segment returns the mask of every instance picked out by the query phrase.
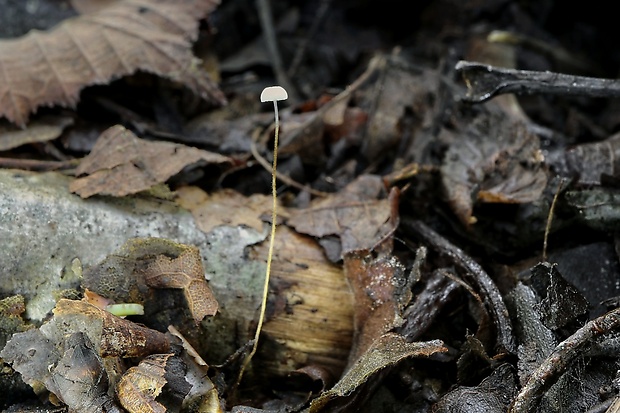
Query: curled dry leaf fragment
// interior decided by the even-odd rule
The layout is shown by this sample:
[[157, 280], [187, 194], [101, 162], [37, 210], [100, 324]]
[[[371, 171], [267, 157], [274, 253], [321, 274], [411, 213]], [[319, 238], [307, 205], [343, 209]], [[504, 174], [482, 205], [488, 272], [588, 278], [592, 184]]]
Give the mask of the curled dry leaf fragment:
[[184, 378], [186, 368], [181, 358], [170, 354], [159, 354], [147, 357], [140, 362], [138, 366], [132, 367], [123, 375], [117, 386], [117, 396], [122, 406], [130, 413], [141, 413], [150, 412], [154, 413], [174, 411], [179, 411], [184, 397], [189, 393], [191, 386]]
[[162, 310], [160, 302], [154, 302], [153, 289], [182, 289], [194, 320], [197, 324], [206, 316], [215, 314], [218, 308], [218, 304], [205, 278], [200, 251], [196, 247], [160, 238], [134, 238], [127, 241], [120, 250], [110, 255], [100, 263], [92, 266], [84, 272], [83, 286], [103, 296], [108, 297], [117, 302], [139, 303], [145, 306], [146, 314], [152, 314], [154, 309], [158, 312]]
[[170, 348], [170, 342], [165, 334], [130, 321], [120, 318], [83, 301], [60, 299], [54, 311], [54, 317], [51, 322], [46, 324], [41, 328], [44, 334], [51, 338], [58, 338], [76, 331], [81, 331], [87, 334], [102, 357], [138, 357], [156, 353], [168, 352]]
[[423, 342], [407, 342], [405, 338], [395, 333], [386, 333], [377, 339], [361, 356], [340, 379], [336, 385], [312, 401], [309, 409], [310, 413], [337, 411], [332, 404], [353, 395], [373, 376], [382, 370], [399, 362], [406, 358], [413, 357], [429, 357], [435, 353], [448, 351], [441, 340], [435, 340]]
[[103, 132], [89, 155], [84, 158], [76, 170], [77, 176], [86, 175], [71, 183], [70, 190], [84, 198], [97, 194], [120, 196], [137, 193], [148, 189], [164, 182], [187, 166], [203, 161], [207, 163], [224, 164], [232, 162], [230, 158], [214, 153], [183, 145], [166, 142], [151, 142], [139, 139], [132, 132], [117, 124]]
[[226, 98], [206, 73], [198, 68], [198, 62], [192, 51], [192, 42], [197, 38], [199, 21], [218, 6], [219, 0], [192, 0], [180, 2], [173, 0], [156, 1], [152, 0], [142, 1], [130, 0], [118, 2], [97, 12], [66, 20], [56, 28], [46, 32], [33, 31], [19, 39], [0, 40], [0, 66], [3, 74], [0, 78], [0, 115], [22, 127], [27, 123], [30, 113], [45, 105], [75, 106], [82, 88], [90, 85], [106, 83], [113, 79], [141, 70], [178, 81], [213, 103], [223, 104]]
[[172, 259], [163, 255], [159, 255], [144, 271], [145, 280], [147, 285], [154, 288], [175, 288], [182, 289], [187, 300], [189, 308], [193, 316], [196, 323], [198, 323], [207, 316], [212, 316], [216, 314], [218, 307], [218, 303], [214, 296], [205, 279], [200, 254], [197, 248], [187, 248], [176, 258]]

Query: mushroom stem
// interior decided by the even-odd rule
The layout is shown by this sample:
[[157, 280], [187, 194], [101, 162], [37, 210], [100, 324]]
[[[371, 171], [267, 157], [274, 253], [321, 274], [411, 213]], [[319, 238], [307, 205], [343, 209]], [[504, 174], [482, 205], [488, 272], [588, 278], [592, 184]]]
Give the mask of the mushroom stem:
[[261, 102], [273, 100], [275, 123], [273, 158], [271, 174], [272, 178], [271, 186], [272, 192], [272, 210], [270, 239], [269, 244], [266, 268], [260, 312], [252, 348], [245, 358], [238, 375], [236, 387], [240, 384], [241, 380], [246, 369], [255, 354], [257, 350], [260, 335], [264, 321], [268, 294], [275, 238], [277, 214], [277, 181], [276, 176], [279, 133], [279, 116], [277, 100], [285, 100], [288, 96], [286, 92], [281, 86], [268, 87], [264, 89], [261, 95]]

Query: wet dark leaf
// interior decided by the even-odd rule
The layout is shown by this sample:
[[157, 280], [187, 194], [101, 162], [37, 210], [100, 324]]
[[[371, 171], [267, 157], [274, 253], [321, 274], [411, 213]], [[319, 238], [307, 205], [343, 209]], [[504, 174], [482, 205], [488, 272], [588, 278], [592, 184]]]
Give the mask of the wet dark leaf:
[[569, 191], [565, 194], [565, 198], [568, 204], [577, 214], [578, 219], [582, 221], [587, 225], [593, 228], [607, 231], [620, 229], [620, 190], [609, 188], [594, 188], [589, 189]]
[[503, 364], [493, 371], [491, 375], [485, 379], [477, 387], [459, 387], [445, 395], [438, 403], [433, 406], [433, 412], [440, 413], [504, 413], [508, 407], [517, 390], [517, 385], [514, 370], [509, 364]]
[[[33, 329], [22, 333], [15, 334], [0, 353], [0, 357], [10, 364], [14, 370], [20, 373], [23, 381], [31, 386], [36, 393], [41, 394], [54, 385], [51, 379], [52, 375], [46, 366], [55, 366], [62, 355], [53, 343], [37, 329]], [[54, 388], [49, 391], [57, 390]]]
[[121, 412], [108, 393], [108, 377], [103, 365], [103, 361], [95, 351], [87, 336], [82, 333], [73, 333], [67, 340], [65, 344], [65, 352], [52, 373], [52, 380], [57, 390], [55, 395], [73, 411], [106, 412]]
[[540, 297], [540, 301], [537, 308], [541, 316], [541, 320], [546, 327], [554, 331], [567, 326], [583, 318], [583, 316], [588, 314], [590, 305], [583, 295], [571, 284], [565, 280], [559, 272], [556, 265], [546, 262], [541, 262], [531, 269], [532, 274], [529, 281], [533, 288]]
[[620, 166], [617, 161], [620, 157], [620, 134], [616, 134], [603, 141], [583, 144], [574, 146], [566, 151], [566, 161], [569, 172], [576, 176], [579, 183], [586, 185], [600, 185], [602, 176], [620, 176]]
[[354, 319], [354, 340], [353, 347], [349, 356], [349, 363], [353, 363], [359, 357], [366, 352], [369, 347], [377, 339], [403, 323], [403, 311], [405, 306], [411, 298], [410, 284], [405, 273], [405, 269], [395, 256], [386, 251], [379, 252], [379, 257], [373, 258], [374, 253], [367, 251], [358, 251], [349, 253], [344, 256], [344, 265], [345, 275], [353, 291], [355, 308]]
[[452, 209], [461, 221], [468, 226], [476, 221], [473, 211], [474, 204], [478, 201], [492, 203], [523, 203], [535, 201], [540, 197], [547, 183], [547, 176], [539, 146], [538, 137], [527, 131], [525, 125], [511, 121], [508, 116], [495, 115], [481, 115], [449, 148], [445, 155], [441, 169], [442, 182]]

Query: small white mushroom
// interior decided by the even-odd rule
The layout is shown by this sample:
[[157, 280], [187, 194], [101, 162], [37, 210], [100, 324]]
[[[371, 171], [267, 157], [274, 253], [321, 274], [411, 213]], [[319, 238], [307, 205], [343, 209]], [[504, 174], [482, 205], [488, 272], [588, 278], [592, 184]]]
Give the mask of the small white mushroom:
[[275, 123], [275, 134], [274, 157], [274, 169], [275, 167], [275, 162], [277, 155], [277, 149], [279, 126], [279, 118], [278, 107], [277, 102], [288, 99], [288, 94], [284, 88], [280, 86], [271, 86], [263, 89], [260, 98], [261, 102], [273, 102], [274, 107]]
[[272, 101], [274, 102], [288, 99], [288, 94], [284, 88], [280, 86], [273, 86], [267, 87], [262, 91], [260, 98], [261, 102], [265, 102]]

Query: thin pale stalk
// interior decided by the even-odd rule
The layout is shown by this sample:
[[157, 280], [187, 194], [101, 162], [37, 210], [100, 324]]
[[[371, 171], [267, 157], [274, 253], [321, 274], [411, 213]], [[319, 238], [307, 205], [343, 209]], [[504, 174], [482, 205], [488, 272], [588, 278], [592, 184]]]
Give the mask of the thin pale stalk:
[[275, 239], [277, 212], [277, 181], [276, 176], [279, 133], [279, 117], [277, 101], [274, 101], [275, 125], [274, 147], [272, 169], [272, 181], [271, 185], [272, 189], [272, 217], [270, 238], [267, 261], [260, 312], [252, 349], [244, 361], [237, 380], [237, 386], [240, 382], [246, 369], [257, 350], [260, 336], [265, 317], [272, 261]]

